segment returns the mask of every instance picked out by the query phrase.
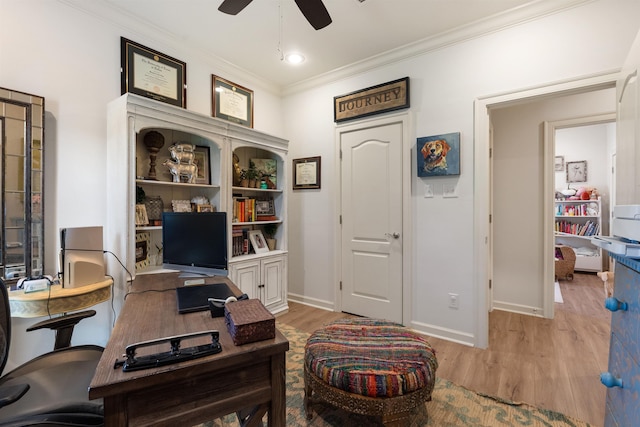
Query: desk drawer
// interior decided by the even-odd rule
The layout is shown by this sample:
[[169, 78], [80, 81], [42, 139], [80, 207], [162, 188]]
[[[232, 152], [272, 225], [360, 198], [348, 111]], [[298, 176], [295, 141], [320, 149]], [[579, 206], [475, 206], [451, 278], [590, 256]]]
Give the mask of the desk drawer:
[[[640, 418], [640, 406], [637, 401], [637, 397], [640, 393], [640, 367], [624, 348], [616, 334], [612, 334], [611, 339], [609, 365], [609, 371], [615, 378], [621, 378], [623, 382], [623, 387], [613, 387], [608, 389], [606, 401], [607, 407], [606, 426], [612, 426], [618, 425], [623, 426], [634, 426]], [[610, 419], [613, 415], [617, 424]]]
[[619, 301], [628, 303], [628, 311], [619, 310], [612, 313], [611, 328], [612, 333], [618, 336], [622, 345], [626, 350], [634, 359], [636, 364], [640, 363], [640, 279], [638, 273], [632, 269], [620, 263], [616, 263], [614, 297]]

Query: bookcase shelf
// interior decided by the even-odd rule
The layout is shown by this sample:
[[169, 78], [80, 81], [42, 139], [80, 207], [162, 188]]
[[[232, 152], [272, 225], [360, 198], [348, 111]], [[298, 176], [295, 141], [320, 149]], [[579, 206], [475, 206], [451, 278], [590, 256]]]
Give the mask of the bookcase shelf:
[[591, 243], [591, 237], [602, 235], [602, 206], [600, 198], [585, 200], [555, 200], [555, 245], [564, 245], [572, 247], [576, 253], [576, 259], [575, 270], [595, 272], [602, 271], [603, 258], [601, 249]]

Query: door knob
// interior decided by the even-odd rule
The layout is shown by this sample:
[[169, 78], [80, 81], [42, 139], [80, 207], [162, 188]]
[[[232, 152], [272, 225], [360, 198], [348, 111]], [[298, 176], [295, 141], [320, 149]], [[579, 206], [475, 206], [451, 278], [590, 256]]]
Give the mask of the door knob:
[[400, 236], [401, 235], [397, 232], [393, 232], [395, 233], [385, 233], [385, 235], [389, 237], [393, 237], [394, 239], [398, 239]]

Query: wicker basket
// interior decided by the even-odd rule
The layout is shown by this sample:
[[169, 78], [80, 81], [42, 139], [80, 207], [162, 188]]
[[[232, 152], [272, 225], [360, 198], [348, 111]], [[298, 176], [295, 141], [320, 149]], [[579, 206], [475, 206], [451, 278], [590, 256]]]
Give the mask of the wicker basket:
[[574, 271], [576, 258], [576, 255], [574, 251], [571, 247], [562, 245], [563, 246], [556, 246], [555, 255], [555, 279], [558, 280], [562, 279], [567, 280], [573, 280]]
[[240, 345], [267, 339], [271, 339], [275, 337], [275, 318], [264, 306], [259, 299], [249, 299], [225, 304], [225, 315], [227, 327], [235, 345]]

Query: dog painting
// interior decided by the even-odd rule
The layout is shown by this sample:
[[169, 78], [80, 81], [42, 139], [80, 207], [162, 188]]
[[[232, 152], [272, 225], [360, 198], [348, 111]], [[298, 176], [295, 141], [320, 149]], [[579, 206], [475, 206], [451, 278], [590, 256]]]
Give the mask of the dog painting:
[[418, 177], [443, 176], [460, 174], [460, 133], [446, 134], [417, 138], [417, 169]]

